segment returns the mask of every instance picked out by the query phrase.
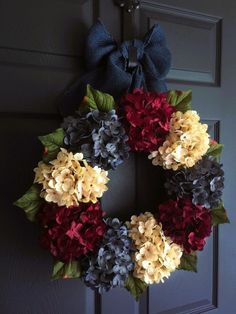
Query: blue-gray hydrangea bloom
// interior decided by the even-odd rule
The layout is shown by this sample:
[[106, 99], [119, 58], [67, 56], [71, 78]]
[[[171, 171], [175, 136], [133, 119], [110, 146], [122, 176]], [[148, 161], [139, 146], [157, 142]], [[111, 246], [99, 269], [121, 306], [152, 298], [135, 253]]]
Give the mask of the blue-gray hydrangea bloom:
[[115, 111], [103, 112], [96, 110], [92, 110], [88, 113], [80, 114], [78, 113], [75, 117], [70, 116], [64, 119], [62, 126], [65, 131], [65, 135], [64, 142], [66, 146], [68, 146], [71, 151], [76, 152], [82, 152], [86, 160], [93, 166], [98, 166], [106, 170], [114, 169], [126, 159], [129, 157], [130, 148], [128, 144], [128, 137]]
[[107, 218], [106, 223], [108, 228], [105, 234], [100, 248], [96, 256], [94, 256], [89, 260], [89, 264], [82, 278], [86, 285], [93, 289], [97, 289], [101, 293], [108, 291], [115, 287], [123, 287], [128, 276], [130, 271], [132, 271], [134, 266], [131, 258], [132, 242], [128, 235], [128, 231], [127, 227], [116, 218]]
[[190, 196], [194, 205], [201, 205], [207, 208], [214, 208], [218, 206], [221, 201], [224, 185], [224, 172], [222, 168], [222, 164], [220, 164], [212, 157], [204, 156], [196, 165], [190, 168], [184, 168], [177, 171], [169, 171], [167, 175], [167, 179], [165, 184], [168, 194], [172, 195], [176, 195], [177, 197], [182, 198], [186, 196]]

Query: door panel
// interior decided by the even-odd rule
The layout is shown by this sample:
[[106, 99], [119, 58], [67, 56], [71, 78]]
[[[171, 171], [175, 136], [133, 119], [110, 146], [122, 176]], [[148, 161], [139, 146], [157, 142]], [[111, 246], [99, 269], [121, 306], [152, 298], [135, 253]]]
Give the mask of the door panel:
[[[0, 137], [2, 150], [0, 169], [5, 178], [0, 182], [1, 190], [1, 204], [2, 212], [0, 232], [0, 242], [4, 252], [1, 256], [1, 272], [0, 313], [8, 314], [75, 313], [91, 314], [99, 311], [100, 300], [94, 292], [84, 286], [79, 280], [57, 281], [50, 281], [52, 269], [52, 260], [48, 253], [42, 250], [38, 245], [39, 231], [37, 227], [26, 220], [22, 212], [11, 204], [32, 184], [33, 174], [32, 170], [40, 159], [42, 150], [36, 136], [48, 133], [59, 126], [61, 120], [57, 114], [57, 105], [58, 97], [70, 82], [84, 71], [82, 58], [85, 35], [107, 3], [110, 7], [110, 1], [73, 1], [66, 1], [41, 1], [39, 5], [38, 1], [1, 1], [0, 6]], [[112, 15], [120, 16], [120, 11], [114, 6], [109, 8]], [[116, 38], [120, 39], [120, 28], [116, 26]], [[111, 17], [106, 19], [107, 26], [111, 25]]]
[[144, 34], [153, 24], [158, 23], [162, 26], [166, 33], [168, 45], [172, 53], [172, 66], [168, 78], [169, 81], [194, 83], [208, 85], [219, 85], [220, 81], [220, 71], [221, 31], [221, 17], [214, 16], [181, 8], [172, 7], [156, 3], [153, 1], [143, 1], [143, 5], [141, 10], [139, 23], [140, 27], [140, 35]]
[[[29, 1], [3, 0], [0, 4], [0, 139], [3, 152], [0, 156], [0, 170], [3, 178], [0, 182], [2, 215], [0, 221], [0, 243], [3, 250], [0, 261], [1, 284], [0, 288], [0, 314], [39, 314], [43, 313], [58, 314], [121, 314], [172, 314], [209, 313], [234, 314], [236, 310], [235, 292], [236, 288], [236, 248], [231, 239], [235, 238], [235, 215], [232, 196], [236, 188], [235, 181], [236, 170], [233, 166], [236, 158], [236, 149], [234, 143], [236, 109], [234, 93], [236, 72], [235, 57], [236, 4], [232, 0], [225, 2], [218, 0], [201, 1], [189, 0], [169, 0], [163, 1], [143, 0], [139, 12], [133, 15], [123, 12], [110, 0], [73, 0]], [[135, 35], [140, 38], [154, 23], [159, 22], [165, 30], [168, 43], [173, 55], [173, 65], [168, 77], [168, 87], [178, 89], [192, 89], [194, 107], [208, 124], [211, 136], [225, 144], [225, 148], [222, 160], [227, 178], [224, 199], [232, 224], [214, 230], [204, 251], [199, 254], [199, 270], [197, 274], [180, 271], [176, 272], [163, 284], [151, 286], [137, 304], [125, 290], [117, 289], [101, 296], [87, 288], [77, 280], [68, 280], [50, 281], [52, 260], [49, 255], [38, 246], [39, 231], [36, 226], [27, 221], [22, 211], [12, 205], [13, 201], [19, 197], [31, 184], [33, 176], [32, 169], [40, 158], [41, 148], [36, 136], [49, 132], [57, 127], [60, 122], [57, 112], [57, 103], [61, 93], [75, 78], [83, 73], [83, 50], [85, 35], [97, 17], [101, 18], [118, 43]], [[114, 172], [110, 171], [109, 191], [103, 197], [103, 207], [111, 215], [127, 218], [130, 214], [152, 209], [162, 198], [162, 172], [152, 166], [144, 155], [131, 154], [131, 158]]]
[[[12, 201], [18, 197], [19, 193], [24, 193], [25, 189], [32, 183], [32, 170], [41, 154], [41, 148], [37, 140], [37, 135], [43, 132], [49, 132], [52, 128], [56, 128], [58, 124], [58, 120], [53, 117], [44, 115], [8, 115], [2, 114], [0, 117], [0, 141], [5, 150], [1, 160], [1, 172], [5, 172], [5, 178], [0, 182], [1, 194], [1, 205], [2, 209], [0, 235], [1, 248], [3, 249], [1, 256], [1, 278], [0, 313], [15, 313], [19, 314], [32, 313], [38, 314], [45, 313], [77, 313], [77, 309], [80, 308], [82, 313], [92, 313], [87, 310], [91, 302], [80, 302], [84, 300], [93, 298], [89, 290], [84, 288], [81, 283], [74, 281], [51, 281], [50, 279], [52, 264], [52, 260], [48, 254], [38, 246], [39, 231], [36, 225], [27, 222], [23, 213], [16, 207], [12, 207]], [[7, 173], [5, 170], [7, 166]]]
[[[235, 111], [233, 103], [233, 90], [232, 85], [235, 80], [235, 66], [232, 67], [233, 57], [229, 52], [236, 49], [235, 41], [230, 40], [228, 35], [236, 26], [236, 22], [232, 23], [232, 17], [236, 15], [232, 10], [236, 8], [230, 1], [224, 7], [220, 1], [212, 2], [178, 1], [178, 8], [175, 1], [143, 1], [137, 26], [141, 35], [155, 23], [159, 22], [164, 28], [173, 57], [172, 69], [168, 75], [169, 89], [193, 89], [193, 103], [194, 107], [206, 121], [209, 125], [209, 131], [214, 138], [225, 144], [225, 148], [222, 160], [228, 183], [235, 173], [233, 166], [233, 160], [228, 155], [233, 155], [235, 151], [231, 144], [233, 140], [230, 135], [235, 132], [232, 122], [235, 115]], [[231, 220], [231, 225], [219, 227], [219, 234], [216, 228], [204, 251], [199, 254], [199, 265], [197, 274], [177, 272], [163, 285], [152, 286], [149, 290], [148, 300], [149, 308], [149, 313], [155, 314], [160, 313], [207, 313], [211, 310], [217, 313], [235, 313], [235, 302], [230, 286], [235, 290], [236, 282], [235, 270], [233, 270], [227, 257], [227, 250], [233, 250], [235, 257], [235, 249], [230, 239], [233, 235], [233, 227], [235, 215], [232, 211], [232, 199], [227, 189], [233, 194], [233, 188], [226, 183], [224, 198]], [[226, 89], [228, 93], [226, 101]], [[212, 85], [218, 87], [208, 87]], [[229, 163], [231, 159], [231, 167]]]
[[1, 1], [0, 28], [4, 30], [0, 39], [0, 46], [13, 49], [49, 53], [63, 55], [70, 55], [74, 56], [82, 53], [83, 42], [89, 26], [93, 23], [94, 19], [98, 13], [97, 8], [100, 1], [88, 0], [70, 0], [66, 1], [62, 0], [50, 0], [52, 1], [43, 0], [39, 2], [27, 0], [17, 1], [13, 0]]

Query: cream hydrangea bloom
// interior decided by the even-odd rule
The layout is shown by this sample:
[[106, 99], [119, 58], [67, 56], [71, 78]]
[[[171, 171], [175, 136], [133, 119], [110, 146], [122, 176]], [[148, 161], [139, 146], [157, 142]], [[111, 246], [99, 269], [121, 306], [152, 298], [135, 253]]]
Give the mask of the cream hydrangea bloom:
[[41, 196], [48, 202], [56, 203], [60, 206], [64, 206], [68, 207], [74, 205], [79, 205], [80, 202], [91, 202], [96, 203], [98, 198], [102, 197], [103, 193], [107, 190], [108, 174], [107, 172], [98, 167], [90, 167], [83, 158], [83, 154], [80, 153], [74, 154], [62, 148], [58, 154], [56, 159], [47, 164], [41, 161], [34, 170], [35, 176], [34, 182], [37, 183], [42, 184]]
[[149, 155], [149, 159], [153, 158], [152, 162], [154, 165], [158, 165], [162, 166], [166, 169], [170, 169], [175, 170], [182, 166], [191, 167], [195, 165], [207, 151], [209, 147], [209, 134], [207, 133], [208, 125], [200, 123], [200, 118], [196, 111], [189, 110], [184, 113], [178, 111], [172, 114], [170, 122], [170, 132], [162, 146], [158, 150], [153, 152]]
[[134, 266], [134, 276], [149, 284], [163, 282], [164, 278], [168, 278], [173, 271], [179, 266], [183, 250], [180, 246], [172, 242], [170, 238], [166, 237], [165, 236], [160, 223], [159, 225], [153, 215], [149, 212], [146, 212], [138, 216], [132, 216], [131, 220], [128, 224], [129, 228], [129, 235], [133, 240], [136, 250], [133, 256]]

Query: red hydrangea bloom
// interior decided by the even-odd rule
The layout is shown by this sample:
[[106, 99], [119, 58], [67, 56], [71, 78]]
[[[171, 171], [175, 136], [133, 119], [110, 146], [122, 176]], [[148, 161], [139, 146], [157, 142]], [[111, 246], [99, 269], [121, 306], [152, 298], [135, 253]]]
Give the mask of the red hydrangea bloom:
[[121, 99], [121, 106], [127, 121], [127, 131], [129, 138], [129, 143], [132, 150], [149, 152], [157, 150], [163, 143], [169, 131], [169, 123], [171, 115], [176, 109], [167, 102], [167, 95], [164, 93], [146, 92], [142, 89], [135, 89], [133, 93], [127, 94]]
[[184, 249], [186, 253], [190, 253], [191, 251], [202, 250], [206, 243], [205, 239], [209, 236], [211, 232], [212, 220], [211, 214], [209, 210], [199, 205], [194, 205], [189, 198], [184, 198], [180, 199], [174, 200], [169, 200], [159, 206], [159, 211], [157, 217], [158, 221], [162, 223], [162, 225], [165, 235], [170, 237], [175, 243], [181, 245]]
[[51, 254], [59, 260], [66, 262], [77, 259], [97, 250], [106, 230], [106, 225], [103, 220], [104, 213], [101, 209], [100, 203], [99, 202], [95, 204], [89, 203], [82, 203], [78, 206], [66, 207], [59, 207], [55, 204], [46, 204], [40, 213], [39, 220], [45, 229], [42, 236], [41, 241], [42, 246], [51, 252]]

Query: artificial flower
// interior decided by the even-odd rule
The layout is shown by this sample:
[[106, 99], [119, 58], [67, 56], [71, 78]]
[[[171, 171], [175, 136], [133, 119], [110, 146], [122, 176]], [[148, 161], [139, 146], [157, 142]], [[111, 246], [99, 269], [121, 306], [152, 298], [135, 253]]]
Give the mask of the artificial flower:
[[124, 287], [127, 278], [129, 274], [129, 272], [133, 270], [133, 263], [131, 257], [131, 239], [128, 235], [128, 231], [127, 227], [116, 218], [109, 218], [105, 220], [107, 230], [103, 237], [103, 239], [99, 249], [96, 255], [93, 255], [89, 261], [88, 266], [83, 276], [83, 279], [86, 285], [93, 289], [98, 289], [100, 293], [107, 291], [115, 287]]
[[35, 174], [35, 178], [34, 182], [42, 185], [41, 197], [45, 199], [48, 202], [52, 202], [57, 204], [60, 206], [64, 206], [68, 207], [77, 205], [81, 202], [89, 202], [96, 203], [98, 198], [100, 198], [107, 189], [106, 183], [108, 182], [107, 172], [98, 167], [90, 167], [83, 158], [83, 154], [80, 153], [74, 154], [62, 148], [58, 154], [56, 159], [47, 164], [39, 161], [38, 167], [34, 168]]
[[208, 125], [200, 123], [200, 118], [196, 111], [189, 110], [184, 113], [178, 111], [172, 114], [170, 122], [170, 130], [169, 134], [163, 144], [159, 149], [152, 152], [149, 157], [154, 165], [159, 165], [167, 169], [176, 170], [184, 166], [188, 168], [194, 166], [202, 157], [207, 151], [209, 147], [209, 134], [207, 133]]
[[173, 242], [183, 247], [186, 253], [190, 253], [191, 251], [202, 250], [206, 243], [206, 238], [210, 235], [211, 231], [212, 221], [211, 212], [207, 209], [199, 205], [194, 205], [189, 198], [181, 198], [183, 199], [170, 200], [160, 205], [157, 215], [157, 219], [161, 222], [165, 235], [171, 238]]
[[197, 205], [201, 205], [206, 208], [215, 208], [220, 204], [224, 186], [224, 172], [222, 168], [222, 164], [220, 164], [211, 156], [204, 156], [196, 165], [190, 168], [186, 168], [180, 169], [176, 171], [167, 171], [167, 179], [165, 185], [167, 191], [170, 195], [174, 195], [180, 198], [186, 197], [187, 196], [191, 197], [193, 204]]
[[129, 152], [130, 148], [128, 144], [128, 137], [115, 111], [103, 112], [96, 110], [92, 110], [88, 113], [78, 114], [75, 116], [70, 116], [65, 118], [62, 126], [65, 131], [64, 143], [72, 152], [82, 152], [86, 160], [93, 166], [98, 166], [106, 170], [114, 169], [126, 159], [129, 157]]
[[128, 224], [129, 228], [129, 235], [132, 239], [134, 243], [135, 251], [133, 255], [134, 267], [133, 275], [148, 284], [163, 282], [164, 278], [168, 278], [173, 271], [179, 266], [182, 253], [182, 247], [174, 243], [173, 243], [171, 239], [165, 236], [161, 226], [150, 212], [147, 212], [138, 216], [132, 216], [131, 220]]
[[45, 205], [39, 215], [39, 221], [44, 229], [41, 239], [41, 243], [43, 247], [50, 251], [51, 254], [57, 259], [64, 262], [68, 262], [82, 258], [96, 252], [101, 242], [106, 229], [106, 225], [103, 220], [104, 213], [101, 209], [100, 203], [92, 204], [94, 203], [82, 203], [78, 206], [66, 207], [59, 207], [55, 204], [45, 204]]
[[133, 93], [127, 94], [121, 99], [121, 107], [125, 114], [127, 131], [129, 139], [129, 143], [132, 149], [132, 150], [150, 152], [158, 149], [163, 143], [169, 131], [169, 123], [172, 113], [176, 110], [167, 101], [167, 95], [163, 93], [159, 94], [155, 92], [146, 92], [142, 89], [135, 89]]

